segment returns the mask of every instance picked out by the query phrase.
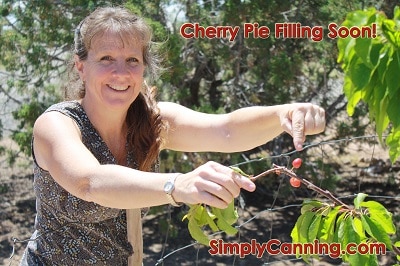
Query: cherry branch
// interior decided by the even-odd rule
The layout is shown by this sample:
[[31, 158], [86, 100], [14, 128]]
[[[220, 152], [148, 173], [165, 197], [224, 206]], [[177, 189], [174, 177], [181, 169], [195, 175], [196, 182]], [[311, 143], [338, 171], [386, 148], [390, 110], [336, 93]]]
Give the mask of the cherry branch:
[[[326, 190], [324, 190], [321, 188], [315, 185], [309, 181], [299, 176], [294, 172], [293, 171], [286, 168], [287, 167], [280, 166], [273, 164], [273, 168], [265, 171], [255, 176], [250, 176], [249, 179], [253, 181], [254, 181], [261, 177], [274, 173], [278, 175], [282, 174], [283, 173], [290, 177], [293, 177], [298, 179], [299, 180], [310, 189], [315, 191], [320, 194], [334, 202], [336, 205], [341, 206], [348, 209], [349, 210], [353, 209], [352, 208], [333, 195], [330, 191]], [[393, 251], [396, 255], [400, 255], [400, 249], [394, 245], [392, 244]]]
[[283, 173], [290, 177], [293, 177], [298, 179], [305, 185], [310, 189], [315, 191], [320, 194], [334, 202], [337, 205], [342, 206], [350, 210], [350, 206], [349, 206], [333, 195], [330, 191], [326, 190], [324, 190], [321, 188], [315, 185], [309, 181], [299, 176], [291, 170], [287, 169], [286, 167], [280, 166], [273, 164], [273, 168], [263, 172], [255, 176], [251, 177], [250, 176], [250, 180], [254, 181], [261, 177], [263, 177], [272, 173], [279, 175]]

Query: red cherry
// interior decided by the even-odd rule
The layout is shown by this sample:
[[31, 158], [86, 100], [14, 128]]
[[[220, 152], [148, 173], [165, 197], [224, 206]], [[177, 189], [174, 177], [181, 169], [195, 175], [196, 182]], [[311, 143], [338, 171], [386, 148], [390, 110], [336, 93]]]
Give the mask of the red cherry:
[[290, 179], [290, 183], [293, 187], [298, 188], [296, 187], [300, 187], [301, 183], [301, 182], [298, 178], [292, 177]]
[[295, 158], [297, 159], [293, 160], [292, 164], [293, 168], [297, 169], [301, 167], [302, 161], [302, 159], [300, 158]]

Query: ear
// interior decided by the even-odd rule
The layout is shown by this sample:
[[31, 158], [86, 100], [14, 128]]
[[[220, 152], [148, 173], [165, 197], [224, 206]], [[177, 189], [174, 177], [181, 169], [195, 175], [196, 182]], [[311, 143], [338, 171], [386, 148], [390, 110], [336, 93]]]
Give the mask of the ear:
[[75, 67], [77, 70], [81, 79], [84, 80], [83, 77], [83, 73], [84, 65], [82, 59], [81, 61], [77, 55], [74, 55]]

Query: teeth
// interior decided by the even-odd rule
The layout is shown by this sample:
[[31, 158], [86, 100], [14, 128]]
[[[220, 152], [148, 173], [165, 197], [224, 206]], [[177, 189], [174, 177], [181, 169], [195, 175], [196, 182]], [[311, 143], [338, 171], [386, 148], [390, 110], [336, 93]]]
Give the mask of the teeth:
[[115, 90], [120, 91], [126, 90], [128, 87], [124, 86], [112, 85], [110, 85], [108, 86]]

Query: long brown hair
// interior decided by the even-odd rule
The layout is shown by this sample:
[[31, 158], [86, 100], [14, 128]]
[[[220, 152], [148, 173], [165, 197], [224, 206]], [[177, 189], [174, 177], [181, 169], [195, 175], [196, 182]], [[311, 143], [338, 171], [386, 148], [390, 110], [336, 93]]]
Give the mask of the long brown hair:
[[[147, 79], [151, 82], [157, 77], [162, 69], [160, 63], [160, 56], [152, 49], [152, 31], [148, 24], [140, 17], [121, 7], [104, 7], [97, 9], [93, 12], [80, 23], [76, 29], [74, 42], [73, 53], [78, 56], [80, 60], [86, 60], [90, 49], [93, 37], [108, 30], [119, 33], [122, 39], [130, 41], [141, 42], [143, 49], [143, 58], [146, 69], [145, 74]], [[161, 144], [162, 144], [161, 131], [166, 125], [161, 118], [155, 97], [156, 97], [156, 88], [148, 86], [144, 83], [141, 91], [128, 110], [126, 120], [128, 127], [128, 149], [133, 152], [134, 158], [140, 170], [149, 171], [153, 167], [157, 160]], [[63, 92], [66, 100], [83, 98], [85, 94], [85, 88], [74, 66], [74, 60], [71, 59], [68, 85]]]

